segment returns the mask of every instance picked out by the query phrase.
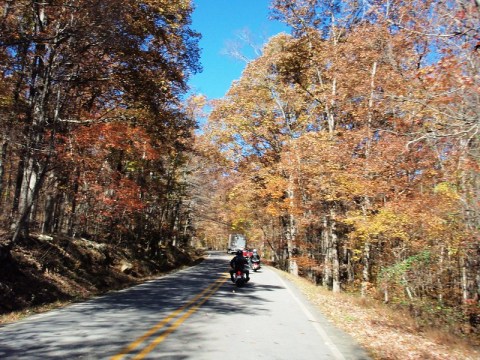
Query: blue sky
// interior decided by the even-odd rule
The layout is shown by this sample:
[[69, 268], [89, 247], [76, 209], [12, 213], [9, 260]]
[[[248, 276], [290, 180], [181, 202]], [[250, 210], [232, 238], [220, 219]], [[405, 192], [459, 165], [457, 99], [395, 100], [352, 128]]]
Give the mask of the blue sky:
[[[189, 82], [192, 92], [204, 94], [210, 99], [220, 98], [224, 96], [233, 81], [239, 79], [246, 63], [225, 54], [229, 42], [239, 42], [238, 34], [247, 29], [251, 33], [256, 44], [260, 45], [265, 43], [270, 37], [281, 32], [288, 32], [287, 28], [280, 22], [269, 20], [269, 0], [193, 0], [195, 9], [192, 15], [192, 28], [203, 35], [200, 42], [201, 54], [201, 61], [203, 68], [203, 72], [192, 77]], [[251, 58], [253, 54], [249, 54], [248, 46], [242, 50]]]

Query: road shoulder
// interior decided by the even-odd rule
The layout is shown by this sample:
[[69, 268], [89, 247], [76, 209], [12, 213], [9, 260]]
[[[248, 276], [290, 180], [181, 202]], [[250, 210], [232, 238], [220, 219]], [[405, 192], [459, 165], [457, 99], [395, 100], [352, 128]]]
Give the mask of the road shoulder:
[[321, 287], [316, 286], [305, 279], [297, 277], [279, 270], [272, 268], [275, 272], [295, 288], [308, 303], [325, 317], [333, 330], [339, 329], [346, 333], [368, 352], [372, 359], [420, 359], [443, 360], [473, 360], [480, 359], [480, 351], [464, 343], [445, 343], [441, 336], [436, 337], [421, 332], [413, 326], [411, 321], [407, 321], [404, 314], [397, 314], [391, 309], [380, 304], [374, 305], [368, 302], [363, 302], [353, 295], [347, 294], [335, 294]]

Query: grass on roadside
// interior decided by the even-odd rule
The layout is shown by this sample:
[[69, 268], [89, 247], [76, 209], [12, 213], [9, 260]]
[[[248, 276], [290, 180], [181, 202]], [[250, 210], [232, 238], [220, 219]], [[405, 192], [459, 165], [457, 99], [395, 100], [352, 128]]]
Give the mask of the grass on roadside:
[[39, 306], [33, 307], [23, 310], [19, 311], [15, 311], [0, 315], [0, 325], [15, 322], [36, 314], [44, 313], [55, 309], [63, 307], [71, 303], [71, 301], [55, 301], [55, 302]]

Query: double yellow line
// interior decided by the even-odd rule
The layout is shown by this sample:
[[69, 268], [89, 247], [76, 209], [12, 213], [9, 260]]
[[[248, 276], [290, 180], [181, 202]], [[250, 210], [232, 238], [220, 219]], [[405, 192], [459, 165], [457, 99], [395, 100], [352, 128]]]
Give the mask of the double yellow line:
[[[166, 339], [167, 336], [174, 331], [204, 303], [223, 285], [228, 278], [226, 273], [225, 276], [222, 276], [188, 302], [176, 310], [171, 313], [165, 318], [123, 349], [117, 354], [110, 359], [113, 360], [120, 360], [138, 347], [164, 327], [169, 323], [169, 327], [156, 337], [137, 354], [132, 359], [142, 359], [154, 349], [159, 344]], [[171, 320], [175, 319], [178, 315], [185, 311], [185, 313], [180, 317], [170, 324]]]

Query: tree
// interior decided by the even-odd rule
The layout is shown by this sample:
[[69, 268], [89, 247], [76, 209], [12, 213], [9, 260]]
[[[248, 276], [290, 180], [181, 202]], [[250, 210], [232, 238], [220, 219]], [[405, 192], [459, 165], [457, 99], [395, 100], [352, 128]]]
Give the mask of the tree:
[[341, 289], [359, 290], [363, 296], [379, 296], [387, 302], [404, 301], [413, 307], [452, 306], [462, 304], [472, 323], [476, 321], [474, 308], [478, 302], [478, 202], [478, 74], [478, 12], [474, 2], [403, 1], [359, 2], [282, 1], [273, 1], [274, 16], [292, 27], [292, 37], [284, 34], [271, 39], [258, 59], [249, 62], [240, 80], [233, 84], [226, 98], [217, 103], [209, 119], [208, 135], [222, 155], [233, 161], [232, 192], [243, 194], [241, 208], [250, 209], [252, 228], [262, 229], [278, 261], [295, 259], [299, 273], [337, 291]]
[[[81, 171], [91, 168], [91, 163], [86, 167], [76, 160], [72, 174], [63, 174], [57, 168], [67, 157], [62, 151], [70, 152], [70, 162], [76, 157], [72, 151], [95, 151], [95, 145], [85, 150], [81, 138], [87, 130], [98, 134], [89, 137], [93, 144], [97, 143], [103, 153], [106, 167], [96, 165], [97, 170], [107, 168], [115, 174], [115, 180], [98, 192], [98, 196], [111, 196], [114, 187], [122, 186], [129, 195], [129, 206], [138, 201], [137, 193], [148, 175], [148, 165], [153, 165], [154, 159], [174, 157], [176, 166], [181, 163], [179, 154], [185, 150], [185, 139], [189, 137], [195, 122], [184, 113], [179, 97], [187, 90], [186, 83], [189, 75], [199, 70], [197, 41], [200, 36], [189, 28], [191, 8], [189, 3], [181, 1], [122, 1], [81, 0], [70, 2], [54, 2], [2, 1], [3, 15], [1, 26], [2, 67], [14, 91], [8, 100], [11, 104], [10, 123], [17, 121], [23, 125], [22, 131], [14, 126], [15, 137], [22, 136], [22, 141], [14, 142], [13, 136], [8, 137], [6, 146], [12, 148], [12, 160], [17, 159], [17, 183], [13, 199], [13, 244], [21, 236], [26, 236], [41, 207], [46, 186], [61, 184], [69, 187], [69, 197], [56, 196], [56, 204], [52, 204], [53, 193], [47, 196], [43, 212], [47, 213], [54, 208], [69, 207], [73, 217], [66, 228], [72, 229], [73, 219], [78, 210], [79, 180], [95, 180]], [[144, 167], [132, 169], [134, 155], [142, 157]], [[176, 175], [159, 172], [159, 176], [177, 180]], [[130, 144], [121, 145], [119, 140], [129, 139]], [[140, 154], [141, 147], [151, 155]], [[83, 191], [92, 191], [90, 184]], [[174, 191], [171, 185], [165, 191]]]

